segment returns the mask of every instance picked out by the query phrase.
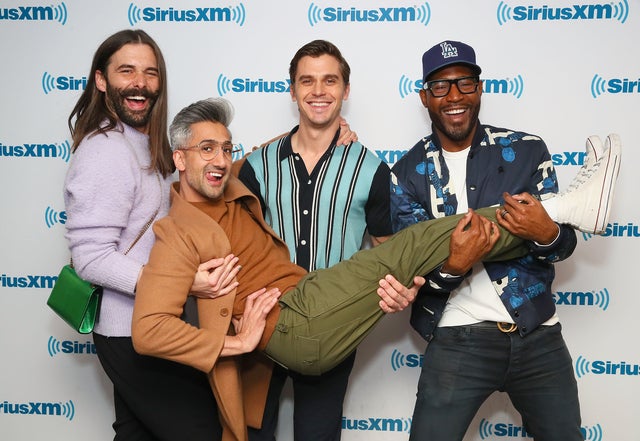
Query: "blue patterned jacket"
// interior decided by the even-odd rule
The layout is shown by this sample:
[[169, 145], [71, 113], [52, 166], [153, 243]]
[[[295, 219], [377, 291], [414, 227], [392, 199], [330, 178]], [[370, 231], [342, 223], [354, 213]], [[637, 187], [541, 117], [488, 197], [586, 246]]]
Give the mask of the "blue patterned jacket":
[[[466, 177], [468, 206], [475, 209], [502, 203], [503, 191], [512, 194], [528, 192], [543, 200], [558, 192], [557, 178], [548, 149], [541, 138], [521, 132], [479, 124], [468, 156]], [[555, 274], [553, 263], [571, 256], [577, 242], [575, 232], [570, 226], [560, 225], [560, 235], [552, 245], [542, 247], [532, 242], [528, 243], [530, 251], [527, 256], [509, 261], [483, 263], [500, 298], [518, 327], [519, 333], [523, 336], [531, 332], [555, 313], [555, 307], [551, 287]], [[457, 197], [449, 182], [449, 172], [441, 152], [440, 143], [435, 133], [418, 142], [392, 169], [391, 196], [391, 210], [394, 232], [418, 222], [455, 214], [457, 209]], [[427, 282], [412, 306], [411, 324], [423, 338], [430, 340], [444, 309], [450, 292], [460, 285], [462, 278], [446, 279], [441, 276], [438, 268], [426, 276]]]

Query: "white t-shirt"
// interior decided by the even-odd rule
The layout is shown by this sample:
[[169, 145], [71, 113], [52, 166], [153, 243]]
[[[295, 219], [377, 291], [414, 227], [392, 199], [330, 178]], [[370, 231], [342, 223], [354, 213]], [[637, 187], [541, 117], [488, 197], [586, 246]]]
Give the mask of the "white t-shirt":
[[[473, 266], [472, 274], [463, 281], [459, 288], [453, 291], [450, 296], [438, 327], [467, 325], [483, 321], [505, 322], [514, 323], [512, 319], [497, 293], [489, 276], [482, 263], [478, 263]], [[457, 214], [462, 214], [468, 212], [468, 204], [466, 182], [466, 175], [467, 159], [470, 147], [458, 152], [450, 152], [443, 150], [443, 156], [449, 169], [450, 181], [449, 186], [450, 192], [455, 192], [458, 200]], [[543, 324], [548, 325], [558, 322], [558, 318], [555, 314], [552, 318]]]

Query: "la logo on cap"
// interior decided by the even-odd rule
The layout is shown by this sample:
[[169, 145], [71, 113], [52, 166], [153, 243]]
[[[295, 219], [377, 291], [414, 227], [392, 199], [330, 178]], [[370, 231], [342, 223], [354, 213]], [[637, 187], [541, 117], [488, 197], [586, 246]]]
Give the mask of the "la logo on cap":
[[447, 58], [456, 57], [458, 56], [458, 52], [456, 47], [454, 47], [451, 43], [445, 42], [444, 42], [440, 44], [440, 45], [442, 49], [442, 54], [443, 58]]

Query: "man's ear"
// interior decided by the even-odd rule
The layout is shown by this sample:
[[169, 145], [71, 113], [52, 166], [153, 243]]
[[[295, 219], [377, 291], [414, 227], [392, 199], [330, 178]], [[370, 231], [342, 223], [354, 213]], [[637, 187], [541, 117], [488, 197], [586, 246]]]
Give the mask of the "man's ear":
[[350, 93], [350, 84], [348, 84], [345, 86], [345, 90], [343, 96], [343, 100], [347, 101]]
[[427, 108], [428, 104], [428, 91], [424, 89], [420, 89], [419, 94], [420, 99], [424, 107]]
[[182, 173], [186, 168], [184, 151], [180, 150], [174, 150], [173, 155], [172, 153], [173, 160], [177, 170]]
[[96, 88], [102, 92], [106, 92], [107, 84], [107, 83], [106, 79], [101, 70], [96, 70], [94, 78], [96, 86]]

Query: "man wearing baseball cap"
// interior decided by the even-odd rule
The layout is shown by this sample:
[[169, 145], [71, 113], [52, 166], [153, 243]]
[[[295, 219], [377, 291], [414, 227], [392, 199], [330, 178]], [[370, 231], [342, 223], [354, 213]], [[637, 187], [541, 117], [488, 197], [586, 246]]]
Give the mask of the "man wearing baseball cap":
[[530, 253], [524, 258], [498, 262], [483, 262], [482, 241], [463, 230], [452, 235], [449, 257], [442, 266], [431, 272], [412, 307], [411, 324], [428, 342], [415, 403], [410, 440], [461, 441], [480, 405], [495, 391], [505, 391], [522, 416], [527, 433], [538, 441], [578, 441], [583, 439], [577, 388], [570, 355], [563, 339], [551, 288], [554, 275], [553, 263], [570, 257], [576, 245], [576, 236], [569, 219], [554, 222], [540, 202], [553, 196], [558, 190], [557, 178], [548, 149], [541, 138], [524, 132], [482, 124], [479, 115], [483, 87], [474, 49], [465, 43], [449, 40], [433, 46], [422, 56], [423, 82], [420, 98], [432, 121], [432, 133], [419, 141], [392, 169], [392, 216], [395, 232], [418, 222], [466, 212], [470, 209], [498, 204], [506, 205], [498, 224], [528, 242]]

